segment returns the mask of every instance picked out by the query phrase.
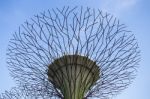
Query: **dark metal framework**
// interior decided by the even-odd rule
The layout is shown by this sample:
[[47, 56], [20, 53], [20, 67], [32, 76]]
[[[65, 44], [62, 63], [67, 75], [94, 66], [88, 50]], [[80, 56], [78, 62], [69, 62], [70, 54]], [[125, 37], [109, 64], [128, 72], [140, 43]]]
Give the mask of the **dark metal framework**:
[[[131, 32], [127, 30], [125, 25], [120, 23], [116, 18], [107, 13], [103, 13], [102, 11], [88, 8], [78, 7], [71, 8], [65, 7], [61, 9], [56, 8], [56, 9], [49, 10], [38, 15], [37, 15], [29, 21], [27, 21], [20, 27], [18, 32], [15, 33], [10, 41], [7, 54], [8, 58], [7, 62], [9, 65], [9, 69], [13, 78], [16, 80], [19, 86], [23, 86], [20, 88], [25, 88], [24, 90], [26, 94], [36, 94], [35, 98], [36, 97], [40, 99], [41, 96], [45, 99], [44, 97], [49, 97], [50, 99], [54, 99], [54, 97], [58, 99], [63, 99], [63, 95], [59, 89], [53, 85], [53, 83], [48, 80], [48, 66], [52, 63], [57, 59], [63, 56], [68, 55], [77, 55], [84, 56], [91, 60], [95, 62], [99, 69], [99, 78], [88, 91], [84, 96], [84, 98], [88, 98], [93, 97], [100, 99], [107, 99], [125, 89], [132, 81], [135, 77], [136, 69], [140, 59], [140, 53], [137, 42], [134, 36]], [[82, 70], [79, 72], [83, 72]]]
[[[12, 88], [10, 91], [6, 91], [0, 95], [0, 99], [18, 99], [21, 94], [19, 93], [19, 91], [16, 90], [16, 88]], [[19, 94], [18, 93], [19, 93]], [[21, 98], [20, 98], [21, 99]]]
[[[24, 89], [27, 87], [22, 88], [24, 87], [14, 87], [9, 91], [5, 91], [5, 92], [0, 94], [0, 99], [49, 99], [49, 97], [48, 97], [45, 95], [46, 96], [38, 95], [37, 92], [33, 92], [36, 90], [32, 90], [32, 93], [28, 93], [27, 90], [28, 89]], [[53, 98], [51, 99], [55, 99], [57, 98]]]

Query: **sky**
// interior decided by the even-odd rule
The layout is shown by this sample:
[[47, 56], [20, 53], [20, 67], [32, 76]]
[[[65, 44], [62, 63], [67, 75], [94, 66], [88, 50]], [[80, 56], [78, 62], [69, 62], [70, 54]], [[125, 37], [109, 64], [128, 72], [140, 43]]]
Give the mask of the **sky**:
[[149, 64], [150, 60], [150, 0], [0, 0], [0, 93], [4, 92], [6, 90], [10, 90], [12, 86], [13, 88], [15, 85], [15, 83], [11, 77], [10, 77], [6, 62], [6, 52], [9, 41], [9, 40], [12, 36], [13, 33], [17, 30], [19, 26], [34, 15], [52, 8], [57, 8], [55, 7], [61, 8], [64, 6], [81, 6], [85, 7], [98, 8], [104, 12], [106, 12], [110, 13], [119, 19], [120, 21], [128, 26], [128, 29], [133, 31], [132, 32], [136, 35], [135, 36], [138, 41], [141, 52], [141, 61], [139, 66], [138, 69], [137, 77], [136, 78], [131, 85], [120, 94], [113, 98], [114, 99], [149, 99], [150, 97], [150, 68]]

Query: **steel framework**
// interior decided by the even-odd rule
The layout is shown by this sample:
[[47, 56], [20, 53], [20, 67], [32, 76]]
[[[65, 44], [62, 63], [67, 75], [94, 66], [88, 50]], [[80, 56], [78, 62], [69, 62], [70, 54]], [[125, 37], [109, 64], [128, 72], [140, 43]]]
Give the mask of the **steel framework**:
[[103, 13], [102, 11], [88, 8], [78, 7], [71, 8], [69, 7], [64, 7], [61, 9], [54, 9], [44, 12], [39, 15], [35, 15], [35, 17], [30, 20], [25, 22], [13, 36], [13, 37], [10, 41], [7, 54], [8, 58], [7, 63], [9, 64], [9, 68], [11, 75], [17, 82], [18, 86], [21, 86], [20, 89], [27, 94], [31, 94], [33, 93], [32, 97], [47, 99], [48, 96], [51, 99], [57, 98], [58, 99], [85, 99], [94, 97], [100, 99], [108, 99], [114, 95], [119, 93], [126, 88], [132, 81], [135, 77], [136, 73], [136, 69], [138, 65], [140, 58], [140, 51], [138, 46], [137, 41], [131, 31], [128, 31], [125, 25], [120, 23], [118, 20], [111, 15], [107, 13]]

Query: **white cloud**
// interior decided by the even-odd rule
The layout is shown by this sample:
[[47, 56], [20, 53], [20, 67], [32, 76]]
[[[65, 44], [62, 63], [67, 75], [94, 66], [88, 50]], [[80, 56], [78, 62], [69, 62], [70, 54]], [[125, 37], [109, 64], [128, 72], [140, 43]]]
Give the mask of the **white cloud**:
[[123, 6], [121, 7], [126, 8], [132, 7], [136, 4], [137, 0], [115, 0], [118, 2], [119, 6]]
[[102, 10], [107, 11], [105, 12], [110, 12], [118, 16], [119, 15], [123, 12], [131, 9], [136, 5], [138, 0], [102, 0], [101, 2], [101, 6]]

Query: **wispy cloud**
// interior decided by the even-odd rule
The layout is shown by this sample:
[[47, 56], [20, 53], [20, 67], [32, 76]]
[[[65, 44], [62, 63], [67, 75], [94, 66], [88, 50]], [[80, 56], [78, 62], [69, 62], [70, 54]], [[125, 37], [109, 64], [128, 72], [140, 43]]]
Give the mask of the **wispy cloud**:
[[132, 7], [136, 4], [137, 0], [117, 0], [115, 1], [119, 3], [116, 5], [126, 9], [127, 8], [128, 8]]
[[115, 14], [116, 15], [120, 15], [121, 13], [121, 12], [132, 9], [137, 3], [138, 0], [102, 0], [101, 4], [102, 8], [101, 6], [102, 10], [110, 12]]

